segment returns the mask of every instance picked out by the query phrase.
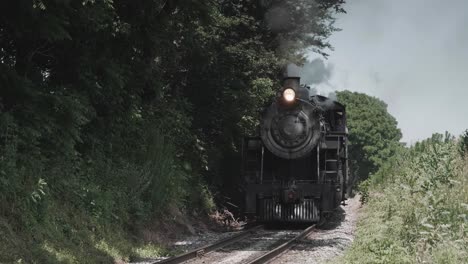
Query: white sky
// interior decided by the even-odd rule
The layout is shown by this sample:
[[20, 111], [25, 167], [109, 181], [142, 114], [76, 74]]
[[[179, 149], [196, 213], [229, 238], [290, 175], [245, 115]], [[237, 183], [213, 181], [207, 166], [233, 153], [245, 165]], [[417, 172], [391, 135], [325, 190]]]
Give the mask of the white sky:
[[[468, 127], [468, 1], [462, 0], [349, 0], [345, 7], [347, 13], [338, 18], [336, 26], [343, 30], [335, 33], [329, 40], [336, 50], [331, 52], [327, 63], [333, 65], [333, 72], [328, 83], [319, 85], [318, 90], [322, 93], [337, 90], [347, 90], [363, 92], [378, 97], [387, 103], [389, 112], [396, 118], [403, 133], [403, 142], [411, 143], [428, 137], [435, 132], [442, 133], [446, 130], [453, 134], [458, 135]], [[318, 57], [311, 54], [311, 58]]]

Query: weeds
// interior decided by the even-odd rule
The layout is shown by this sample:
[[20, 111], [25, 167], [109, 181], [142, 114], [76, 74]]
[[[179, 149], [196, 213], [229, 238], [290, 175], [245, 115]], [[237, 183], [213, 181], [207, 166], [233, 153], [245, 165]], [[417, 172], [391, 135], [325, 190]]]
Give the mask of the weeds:
[[89, 154], [85, 157], [78, 155], [65, 155], [59, 158], [47, 158], [39, 152], [37, 156], [33, 153], [20, 150], [26, 146], [21, 139], [21, 133], [14, 129], [14, 123], [0, 123], [0, 200], [0, 263], [109, 263], [120, 259], [127, 260], [132, 257], [153, 253], [158, 254], [165, 251], [156, 245], [148, 246], [134, 239], [138, 233], [139, 227], [151, 220], [167, 213], [169, 207], [210, 210], [214, 207], [210, 192], [197, 176], [188, 174], [177, 155], [175, 145], [156, 129], [148, 129], [147, 137], [140, 139], [138, 157], [128, 156], [123, 159], [104, 155], [98, 152]]
[[467, 156], [468, 152], [468, 130], [464, 130], [466, 131], [461, 135], [459, 142], [459, 151], [460, 155], [464, 157]]
[[359, 224], [356, 240], [343, 259], [339, 260], [348, 263], [463, 263], [468, 257], [468, 160], [460, 156], [459, 145], [450, 135], [435, 134], [432, 138], [421, 142], [401, 153], [390, 162], [392, 166], [383, 167], [376, 175], [379, 180], [364, 182], [360, 187], [363, 191], [367, 201], [362, 218]]

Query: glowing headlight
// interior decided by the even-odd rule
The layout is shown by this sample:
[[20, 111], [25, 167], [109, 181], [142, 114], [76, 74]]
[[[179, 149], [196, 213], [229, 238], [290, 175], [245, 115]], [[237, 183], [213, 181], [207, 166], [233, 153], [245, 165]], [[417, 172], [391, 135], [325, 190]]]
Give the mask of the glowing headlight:
[[283, 98], [288, 102], [292, 102], [295, 98], [295, 92], [292, 88], [288, 88], [283, 91]]

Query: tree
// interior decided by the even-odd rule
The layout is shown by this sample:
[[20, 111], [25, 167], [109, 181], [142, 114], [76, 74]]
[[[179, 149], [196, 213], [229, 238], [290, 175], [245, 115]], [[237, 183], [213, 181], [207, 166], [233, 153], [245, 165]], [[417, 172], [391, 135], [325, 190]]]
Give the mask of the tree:
[[[240, 166], [229, 158], [237, 153], [241, 136], [253, 130], [256, 125], [259, 111], [277, 91], [282, 68], [289, 59], [298, 64], [304, 60], [304, 50], [310, 49], [323, 54], [328, 45], [327, 39], [333, 31], [334, 14], [342, 11], [343, 0], [260, 1], [132, 0], [92, 0], [70, 1], [44, 0], [0, 1], [0, 218], [6, 218], [17, 230], [45, 217], [52, 221], [60, 218], [52, 215], [61, 211], [48, 208], [58, 204], [81, 211], [85, 215], [107, 220], [117, 218], [129, 225], [152, 216], [157, 209], [161, 212], [172, 203], [190, 208], [205, 191], [204, 180], [215, 182], [228, 172], [227, 165]], [[279, 12], [286, 27], [278, 26], [275, 12]]]
[[346, 91], [337, 92], [338, 101], [344, 104], [347, 110], [347, 123], [349, 131], [349, 156], [353, 175], [360, 181], [367, 179], [371, 174], [375, 173], [384, 162], [394, 155], [400, 145], [399, 141], [402, 135], [400, 130], [397, 126], [397, 122], [395, 118], [388, 113], [386, 104], [378, 98], [361, 93]]

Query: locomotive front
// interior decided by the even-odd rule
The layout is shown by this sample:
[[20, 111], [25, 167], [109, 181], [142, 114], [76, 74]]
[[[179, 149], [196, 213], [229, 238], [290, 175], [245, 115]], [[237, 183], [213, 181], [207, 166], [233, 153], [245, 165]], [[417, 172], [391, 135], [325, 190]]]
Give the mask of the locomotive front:
[[261, 139], [268, 150], [279, 157], [286, 159], [294, 159], [306, 156], [316, 147], [320, 136], [320, 113], [318, 108], [309, 102], [309, 92], [307, 88], [299, 86], [299, 78], [286, 78], [284, 82], [282, 94], [267, 110], [261, 121]]
[[254, 216], [261, 221], [318, 222], [323, 214], [331, 211], [343, 201], [347, 171], [346, 152], [346, 130], [338, 129], [337, 123], [344, 124], [345, 120], [344, 106], [321, 96], [310, 97], [308, 88], [300, 86], [300, 79], [296, 77], [289, 77], [284, 79], [281, 95], [267, 108], [262, 117], [259, 136], [245, 137], [243, 147], [243, 175], [245, 183], [245, 212]]

